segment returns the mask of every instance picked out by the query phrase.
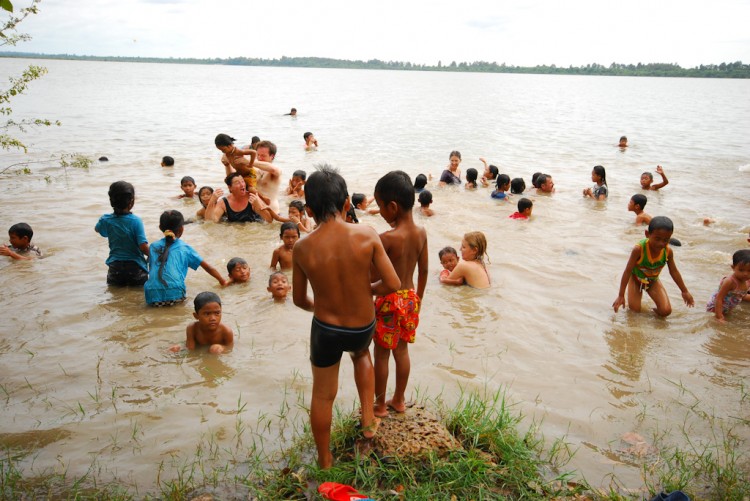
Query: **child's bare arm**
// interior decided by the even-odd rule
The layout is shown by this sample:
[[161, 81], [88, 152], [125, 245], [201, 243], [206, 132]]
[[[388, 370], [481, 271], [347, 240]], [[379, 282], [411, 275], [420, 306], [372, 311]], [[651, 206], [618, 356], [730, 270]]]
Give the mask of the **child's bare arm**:
[[465, 271], [465, 262], [461, 260], [456, 266], [450, 274], [446, 276], [440, 276], [440, 283], [447, 285], [464, 285], [466, 276]]
[[371, 291], [373, 295], [384, 296], [393, 292], [399, 289], [401, 285], [401, 281], [387, 254], [379, 237], [376, 236], [373, 240], [374, 244], [373, 263], [375, 271], [380, 278], [379, 280], [371, 284]]
[[658, 190], [669, 184], [669, 182], [663, 171], [662, 167], [660, 165], [656, 167], [656, 172], [661, 176], [662, 180], [663, 181], [659, 183], [651, 186], [651, 190]]
[[631, 254], [627, 263], [621, 279], [620, 286], [617, 297], [613, 304], [614, 311], [617, 312], [620, 307], [625, 305], [625, 293], [628, 282], [629, 282], [632, 271], [638, 261], [641, 257], [641, 246], [636, 245], [631, 252]]
[[279, 257], [280, 249], [278, 248], [273, 251], [271, 265], [270, 263], [270, 268], [275, 270], [277, 265], [279, 262]]
[[145, 243], [140, 244], [139, 248], [141, 251], [145, 256], [149, 256], [149, 245], [147, 242], [143, 242]]
[[683, 280], [679, 271], [676, 266], [671, 247], [668, 250], [668, 267], [671, 277], [681, 290], [683, 300], [688, 307], [694, 307], [694, 300], [692, 296], [688, 290]]
[[223, 286], [228, 285], [227, 280], [222, 277], [221, 275], [215, 268], [205, 261], [202, 261], [200, 265], [203, 269], [213, 277]]
[[[293, 258], [293, 284], [292, 289], [293, 297], [293, 301], [296, 306], [307, 311], [314, 311], [314, 300], [308, 296], [307, 291], [308, 280], [306, 275], [299, 264], [298, 259]], [[295, 252], [295, 256], [296, 256], [303, 252], [298, 246]]]
[[417, 293], [421, 301], [423, 298], [426, 286], [428, 274], [428, 246], [426, 234], [426, 230], [422, 229], [424, 241], [424, 244], [421, 252], [418, 258], [417, 266], [418, 270]]
[[188, 325], [186, 329], [186, 348], [189, 350], [194, 350], [196, 347], [195, 334], [195, 330], [197, 327], [196, 323], [191, 323], [193, 324]]
[[270, 223], [273, 219], [272, 213], [274, 212], [267, 204], [263, 199], [262, 201], [260, 194], [248, 193], [248, 199], [253, 209], [263, 220]]
[[223, 330], [223, 336], [221, 344], [227, 348], [233, 348], [234, 341], [234, 337], [232, 329], [225, 325], [221, 323]]
[[734, 286], [733, 280], [729, 279], [725, 279], [721, 284], [715, 300], [714, 309], [714, 313], [717, 320], [721, 322], [725, 321], [723, 310], [724, 300], [727, 294]]
[[25, 256], [17, 253], [13, 251], [6, 245], [2, 245], [0, 248], [0, 255], [4, 255], [10, 257], [15, 260], [29, 260], [33, 259], [32, 252]]
[[205, 219], [208, 220], [215, 222], [213, 223], [219, 222], [225, 211], [225, 207], [223, 203], [219, 203], [219, 199], [220, 199], [224, 192], [221, 188], [217, 188], [213, 193], [206, 207], [205, 215]]

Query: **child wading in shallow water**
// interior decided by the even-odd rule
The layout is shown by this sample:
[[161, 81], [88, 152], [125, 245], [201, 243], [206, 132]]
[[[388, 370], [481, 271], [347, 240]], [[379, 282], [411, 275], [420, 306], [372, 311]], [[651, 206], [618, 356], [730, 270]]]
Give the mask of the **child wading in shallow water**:
[[485, 289], [490, 287], [490, 277], [484, 262], [484, 257], [487, 245], [485, 236], [482, 232], [477, 231], [466, 233], [462, 241], [460, 250], [462, 259], [455, 267], [448, 277], [443, 277], [441, 273], [440, 282], [447, 285], [468, 285], [475, 288]]
[[714, 312], [717, 320], [723, 323], [725, 320], [724, 316], [732, 309], [737, 306], [743, 301], [750, 301], [750, 249], [743, 249], [735, 252], [733, 256], [733, 262], [732, 267], [733, 273], [722, 278], [720, 282], [718, 291], [714, 293], [707, 305], [707, 311]]
[[[220, 296], [212, 292], [201, 292], [194, 299], [194, 311], [193, 316], [197, 321], [190, 324], [186, 329], [186, 349], [193, 350], [200, 346], [209, 346], [209, 353], [220, 354], [233, 347], [233, 331], [229, 327], [222, 323], [222, 308]], [[175, 353], [181, 350], [181, 345], [174, 345], [169, 349]]]
[[[310, 357], [312, 368], [313, 385], [310, 409], [311, 428], [317, 449], [319, 466], [324, 469], [330, 468], [334, 462], [330, 447], [332, 408], [337, 393], [339, 366], [343, 352], [349, 352], [354, 366], [354, 376], [361, 405], [361, 424], [364, 436], [370, 438], [375, 435], [379, 421], [373, 416], [374, 376], [369, 347], [375, 325], [375, 313], [372, 302], [372, 295], [386, 295], [399, 288], [400, 281], [373, 227], [345, 223], [345, 215], [349, 206], [346, 183], [339, 172], [325, 165], [308, 177], [306, 185], [306, 210], [318, 225], [316, 230], [296, 244], [293, 255], [293, 299], [296, 306], [314, 313], [310, 338]], [[372, 267], [381, 278], [373, 284], [370, 280]], [[308, 296], [308, 281], [313, 290], [314, 297]]]

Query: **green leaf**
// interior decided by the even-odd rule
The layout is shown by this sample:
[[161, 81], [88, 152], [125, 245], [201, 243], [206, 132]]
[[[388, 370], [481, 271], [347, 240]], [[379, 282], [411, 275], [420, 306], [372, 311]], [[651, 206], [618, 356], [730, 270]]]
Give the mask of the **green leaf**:
[[9, 12], [13, 12], [13, 6], [10, 0], [0, 0], [0, 8], [1, 8]]

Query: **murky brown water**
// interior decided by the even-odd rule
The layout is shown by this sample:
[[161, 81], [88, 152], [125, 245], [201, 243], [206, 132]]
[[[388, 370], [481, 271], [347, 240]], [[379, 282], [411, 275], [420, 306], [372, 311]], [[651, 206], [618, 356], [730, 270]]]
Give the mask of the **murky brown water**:
[[[278, 226], [190, 224], [182, 238], [219, 269], [233, 256], [246, 257], [254, 271], [251, 283], [219, 291], [215, 281], [203, 271], [189, 272], [188, 297], [204, 289], [221, 292], [225, 320], [238, 337], [234, 351], [218, 357], [196, 352], [183, 358], [166, 352], [169, 345], [183, 341], [191, 307], [146, 309], [141, 290], [106, 287], [107, 242], [92, 230], [99, 216], [110, 211], [106, 191], [111, 182], [124, 178], [136, 186], [135, 213], [143, 218], [150, 242], [159, 239], [158, 214], [171, 207], [193, 215], [199, 203], [172, 200], [183, 174], [195, 177], [199, 185], [221, 186], [223, 169], [212, 143], [217, 132], [228, 132], [243, 141], [256, 134], [279, 144], [278, 163], [287, 179], [293, 170], [327, 160], [342, 170], [352, 191], [370, 192], [379, 176], [394, 168], [439, 175], [453, 148], [464, 154], [463, 170], [482, 167], [477, 158], [483, 155], [513, 177], [544, 171], [553, 174], [558, 190], [554, 197], [535, 197], [534, 219], [528, 224], [506, 218], [516, 208], [491, 201], [487, 191], [434, 190], [436, 217], [425, 221], [430, 245], [430, 274], [417, 341], [411, 348], [412, 370], [409, 391], [414, 399], [439, 398], [450, 404], [463, 391], [495, 391], [505, 387], [511, 400], [550, 440], [563, 436], [578, 450], [571, 465], [594, 484], [607, 483], [612, 472], [629, 488], [642, 485], [638, 461], [622, 450], [620, 438], [630, 431], [674, 445], [685, 445], [684, 428], [693, 440], [711, 442], [722, 427], [748, 440], [749, 307], [741, 306], [724, 326], [716, 324], [703, 306], [729, 268], [733, 250], [747, 247], [750, 182], [749, 82], [670, 79], [589, 78], [179, 66], [49, 61], [50, 73], [14, 104], [15, 117], [38, 116], [62, 119], [63, 127], [30, 132], [30, 155], [3, 154], [1, 169], [19, 160], [46, 160], [51, 154], [76, 152], [111, 159], [87, 170], [61, 169], [54, 163], [31, 164], [32, 174], [2, 173], [0, 229], [22, 220], [30, 223], [47, 258], [29, 263], [0, 261], [3, 319], [0, 340], [0, 443], [31, 452], [23, 466], [28, 472], [62, 471], [81, 476], [93, 465], [102, 478], [115, 477], [147, 490], [214, 446], [241, 462], [252, 442], [268, 451], [278, 449], [277, 427], [304, 416], [311, 385], [307, 348], [310, 316], [290, 304], [274, 304], [265, 289], [272, 250], [279, 245]], [[648, 213], [670, 215], [683, 246], [675, 249], [676, 262], [697, 303], [693, 310], [682, 306], [678, 289], [666, 274], [664, 278], [675, 311], [668, 320], [610, 310], [630, 247], [643, 235], [625, 208], [643, 170], [651, 170], [661, 163], [672, 183], [659, 193], [649, 193]], [[488, 292], [439, 286], [437, 251], [445, 245], [459, 246], [463, 232], [480, 229], [487, 234], [493, 286]], [[580, 189], [589, 185], [591, 167], [599, 162], [607, 168], [611, 199], [602, 205], [580, 199]], [[342, 363], [339, 404], [345, 411], [356, 406], [351, 367]], [[313, 130], [322, 147], [315, 154], [302, 151], [302, 132]], [[19, 72], [25, 61], [0, 59], [0, 77]], [[177, 158], [174, 170], [159, 168], [160, 157], [168, 154]], [[623, 132], [633, 146], [623, 153], [613, 145]], [[364, 216], [360, 222], [386, 230], [381, 218]], [[301, 111], [297, 120], [281, 116], [292, 105]], [[704, 215], [717, 220], [711, 227], [701, 225]], [[712, 418], [699, 420], [691, 406]]]

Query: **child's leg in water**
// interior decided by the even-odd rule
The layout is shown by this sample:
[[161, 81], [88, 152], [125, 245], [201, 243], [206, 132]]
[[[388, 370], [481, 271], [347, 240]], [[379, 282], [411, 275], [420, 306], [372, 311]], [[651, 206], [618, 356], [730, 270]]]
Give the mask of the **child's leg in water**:
[[627, 303], [630, 310], [636, 312], [640, 312], [641, 310], [642, 295], [641, 284], [635, 275], [631, 274], [628, 282], [627, 289]]
[[671, 305], [665, 288], [659, 279], [649, 287], [647, 292], [654, 302], [655, 302], [656, 306], [653, 310], [656, 314], [662, 317], [666, 317], [670, 315], [672, 311]]

